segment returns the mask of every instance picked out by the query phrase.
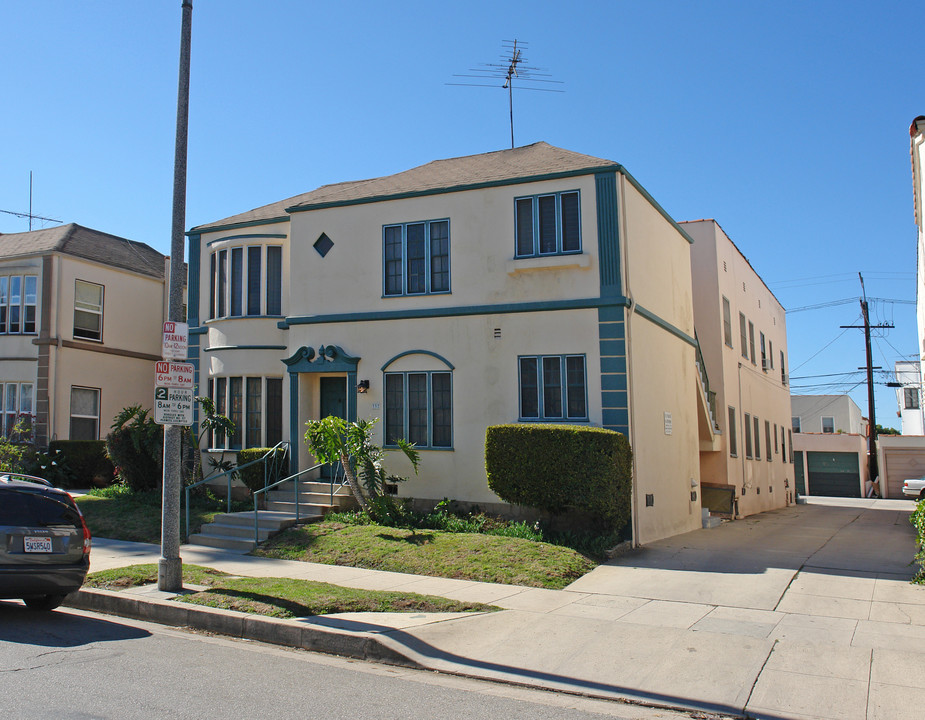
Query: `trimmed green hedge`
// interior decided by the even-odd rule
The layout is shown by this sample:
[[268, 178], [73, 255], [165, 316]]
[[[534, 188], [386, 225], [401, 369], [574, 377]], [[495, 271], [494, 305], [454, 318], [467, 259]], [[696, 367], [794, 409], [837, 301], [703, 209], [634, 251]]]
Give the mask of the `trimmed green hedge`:
[[631, 450], [626, 436], [609, 430], [581, 426], [537, 424], [508, 424], [488, 427], [486, 435], [486, 468], [489, 488], [505, 502], [536, 508], [554, 514], [575, 511], [588, 514], [609, 530], [618, 531], [623, 529], [630, 519], [631, 471]]
[[89, 441], [63, 440], [54, 440], [49, 443], [48, 453], [53, 456], [56, 451], [61, 453], [69, 469], [73, 474], [75, 487], [104, 487], [112, 484], [114, 480], [114, 468], [112, 462], [106, 457], [105, 440]]
[[[264, 463], [258, 463], [238, 472], [239, 479], [253, 492], [264, 488]], [[261, 458], [271, 450], [271, 448], [250, 448], [237, 451], [236, 459], [237, 466], [240, 467]], [[282, 457], [286, 452], [279, 447], [276, 451], [277, 455], [276, 472], [271, 472], [275, 466], [272, 459], [267, 459], [268, 474], [266, 481], [267, 486], [284, 477], [287, 469], [281, 467]]]
[[913, 581], [920, 584], [925, 584], [925, 500], [918, 500], [915, 511], [910, 515], [910, 522], [915, 529], [916, 533], [917, 552], [913, 561], [920, 566]]

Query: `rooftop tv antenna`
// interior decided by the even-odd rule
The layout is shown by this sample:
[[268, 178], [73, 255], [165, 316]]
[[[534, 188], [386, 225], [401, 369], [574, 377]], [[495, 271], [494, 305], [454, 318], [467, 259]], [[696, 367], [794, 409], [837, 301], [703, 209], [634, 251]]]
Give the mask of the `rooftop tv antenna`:
[[36, 219], [48, 222], [60, 223], [64, 221], [49, 218], [33, 214], [32, 211], [32, 173], [30, 170], [29, 193], [29, 213], [24, 213], [6, 210], [0, 210], [0, 212], [22, 218], [28, 218], [29, 222], [29, 231], [32, 231], [32, 223], [33, 219]]
[[[502, 63], [483, 63], [469, 70], [470, 74], [454, 74], [452, 77], [480, 79], [486, 82], [451, 82], [447, 85], [479, 87], [498, 87], [508, 90], [511, 137], [511, 147], [514, 147], [513, 93], [515, 78], [518, 84], [517, 90], [528, 90], [563, 93], [562, 89], [538, 86], [541, 84], [564, 84], [560, 81], [552, 80], [550, 74], [542, 71], [546, 69], [530, 66], [524, 54], [527, 48], [527, 42], [503, 40]], [[502, 85], [492, 81], [503, 81]]]

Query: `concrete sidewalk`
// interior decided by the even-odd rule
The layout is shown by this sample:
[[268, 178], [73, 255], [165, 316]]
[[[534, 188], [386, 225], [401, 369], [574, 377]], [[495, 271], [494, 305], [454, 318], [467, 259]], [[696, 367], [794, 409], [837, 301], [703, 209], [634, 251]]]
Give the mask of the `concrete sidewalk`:
[[[925, 705], [925, 587], [909, 585], [915, 537], [907, 517], [915, 505], [911, 501], [812, 499], [808, 503], [658, 542], [598, 567], [562, 592], [252, 557], [193, 545], [181, 548], [182, 560], [242, 575], [304, 578], [353, 587], [422, 593], [495, 604], [506, 610], [487, 614], [349, 614], [260, 623], [236, 613], [216, 611], [236, 634], [433, 670], [607, 698], [619, 698], [666, 706], [769, 718], [893, 719], [918, 716]], [[91, 570], [158, 560], [158, 546], [94, 539]], [[147, 616], [166, 602], [149, 591], [130, 595]], [[176, 624], [191, 624], [186, 610], [175, 609]]]

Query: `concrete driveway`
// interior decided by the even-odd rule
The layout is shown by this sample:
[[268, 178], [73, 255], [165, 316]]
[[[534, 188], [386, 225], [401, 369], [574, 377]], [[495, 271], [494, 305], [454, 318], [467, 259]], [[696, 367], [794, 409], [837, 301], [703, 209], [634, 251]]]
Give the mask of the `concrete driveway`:
[[[807, 498], [807, 503], [730, 522], [712, 530], [700, 530], [659, 541], [599, 567], [567, 588], [574, 591], [762, 610], [808, 607], [807, 596], [830, 599], [830, 610], [838, 599], [875, 601], [877, 584], [882, 589], [898, 584], [904, 587], [914, 573], [909, 552], [915, 536], [907, 517], [915, 505], [914, 501]], [[860, 608], [850, 616], [861, 617]]]
[[512, 610], [471, 620], [453, 621], [417, 629], [412, 647], [421, 642], [456, 659], [491, 661], [480, 673], [520, 682], [540, 676], [547, 687], [634, 698], [640, 702], [684, 706], [760, 718], [818, 718], [870, 720], [920, 717], [925, 703], [925, 587], [911, 585], [914, 533], [907, 519], [914, 506], [912, 501], [811, 498], [804, 504], [656, 542], [597, 568], [563, 591], [526, 591], [556, 595], [529, 609], [522, 605], [527, 593], [498, 602]]

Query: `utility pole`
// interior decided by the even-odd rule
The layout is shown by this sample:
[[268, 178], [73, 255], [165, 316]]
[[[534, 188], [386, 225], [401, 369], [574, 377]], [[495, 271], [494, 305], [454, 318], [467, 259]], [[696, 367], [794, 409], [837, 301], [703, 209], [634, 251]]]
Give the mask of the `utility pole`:
[[[168, 320], [185, 323], [185, 318], [181, 318], [184, 280], [183, 268], [186, 194], [190, 60], [192, 0], [182, 0], [182, 15], [175, 152], [168, 314]], [[164, 435], [161, 556], [158, 565], [158, 590], [176, 592], [182, 589], [182, 561], [179, 555], [180, 539], [180, 512], [182, 427], [178, 425], [166, 425]]]
[[[862, 275], [859, 273], [862, 292], [860, 302], [864, 326], [840, 326], [844, 328], [864, 329], [865, 333], [866, 359], [866, 368], [868, 392], [868, 415], [869, 421], [868, 444], [868, 461], [869, 477], [872, 482], [876, 480], [879, 474], [876, 447], [877, 434], [876, 425], [873, 374], [871, 343], [871, 329], [867, 298]], [[896, 326], [889, 324], [880, 324], [873, 327], [880, 329], [890, 329]]]

